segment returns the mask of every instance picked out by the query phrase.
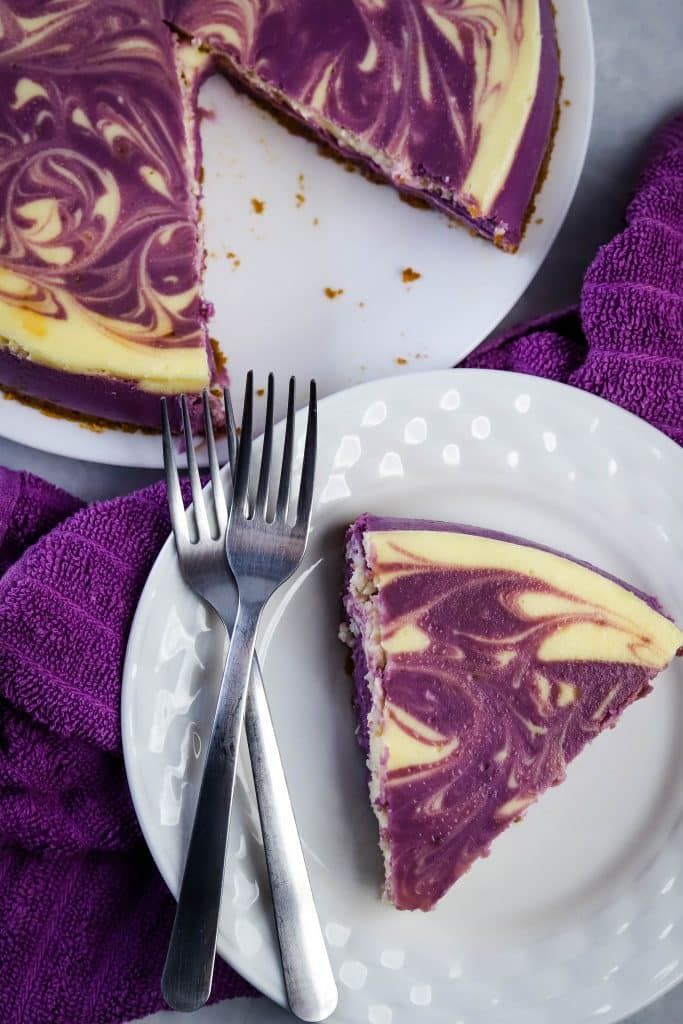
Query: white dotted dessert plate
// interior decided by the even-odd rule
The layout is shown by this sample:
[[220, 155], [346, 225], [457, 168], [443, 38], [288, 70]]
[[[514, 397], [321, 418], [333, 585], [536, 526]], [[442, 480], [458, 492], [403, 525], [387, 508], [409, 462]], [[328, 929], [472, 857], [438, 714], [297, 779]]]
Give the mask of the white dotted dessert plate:
[[[459, 521], [526, 537], [584, 559], [653, 594], [680, 623], [683, 619], [683, 450], [643, 422], [590, 395], [541, 379], [483, 371], [443, 371], [370, 383], [321, 401], [317, 496], [309, 549], [300, 572], [270, 603], [257, 646], [313, 885], [341, 994], [334, 1020], [349, 1024], [491, 1024], [491, 1020], [529, 1024], [618, 1021], [683, 978], [683, 671], [679, 664], [658, 677], [653, 694], [627, 711], [617, 729], [601, 736], [569, 769], [567, 780], [532, 807], [523, 822], [509, 829], [430, 914], [399, 912], [379, 901], [382, 870], [361, 755], [356, 745], [345, 650], [337, 640], [345, 526], [363, 511]], [[123, 698], [124, 752], [133, 798], [150, 849], [168, 885], [176, 894], [222, 655], [221, 639], [206, 611], [182, 584], [170, 542], [154, 566], [136, 613], [125, 664]], [[281, 1004], [284, 998], [251, 778], [242, 759], [220, 923], [220, 954], [262, 991]]]

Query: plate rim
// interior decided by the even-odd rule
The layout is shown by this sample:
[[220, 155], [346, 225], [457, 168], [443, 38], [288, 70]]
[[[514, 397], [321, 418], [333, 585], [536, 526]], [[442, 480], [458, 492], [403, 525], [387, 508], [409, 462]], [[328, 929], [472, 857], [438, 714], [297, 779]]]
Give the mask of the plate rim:
[[[597, 412], [608, 410], [609, 417], [628, 423], [652, 437], [663, 456], [669, 456], [683, 468], [683, 448], [656, 427], [633, 413], [597, 395], [554, 380], [509, 371], [474, 368], [461, 368], [453, 370], [434, 370], [373, 380], [333, 393], [320, 400], [319, 405], [333, 405], [358, 399], [377, 390], [385, 401], [388, 389], [405, 387], [407, 382], [419, 376], [441, 381], [446, 388], [462, 378], [504, 380], [514, 389], [515, 384], [523, 391], [537, 391], [554, 394], [562, 401], [575, 402]], [[122, 741], [125, 772], [131, 798], [140, 828], [151, 855], [170, 891], [174, 891], [171, 880], [161, 869], [154, 854], [150, 829], [142, 811], [142, 788], [136, 775], [132, 736], [127, 731], [131, 693], [135, 684], [128, 673], [129, 655], [137, 641], [137, 635], [144, 633], [144, 595], [149, 583], [149, 576], [140, 595], [131, 626], [125, 653], [122, 674], [121, 713]], [[221, 957], [242, 977], [275, 1003], [286, 1008], [279, 991], [263, 980], [247, 961], [236, 966], [221, 953]], [[656, 992], [644, 991], [644, 998], [626, 1010], [628, 1017], [657, 1001], [683, 980], [683, 959], [677, 969]], [[170, 534], [160, 550], [150, 570], [150, 578], [162, 560], [167, 557], [173, 542]], [[621, 1010], [601, 1016], [605, 1024], [618, 1024], [626, 1019]], [[307, 412], [301, 409], [296, 415], [300, 425]], [[277, 425], [282, 429], [282, 421]]]
[[[46, 429], [46, 415], [40, 409], [9, 396], [0, 388], [0, 437], [45, 453], [92, 463], [130, 468], [162, 469], [160, 434], [141, 431], [127, 432], [114, 426], [94, 430], [86, 423], [57, 414], [49, 416], [51, 429]], [[466, 350], [471, 353], [500, 323], [524, 294], [542, 267], [556, 241], [577, 192], [585, 168], [595, 109], [596, 62], [594, 33], [588, 0], [564, 0], [577, 28], [583, 36], [586, 47], [586, 118], [576, 129], [575, 148], [582, 154], [575, 167], [572, 184], [557, 203], [555, 228], [541, 250], [540, 257], [520, 282], [519, 292], [515, 300], [493, 325]], [[431, 368], [420, 372], [440, 372], [440, 368]], [[552, 182], [552, 156], [548, 180]], [[204, 454], [201, 449], [198, 453], [201, 463]]]

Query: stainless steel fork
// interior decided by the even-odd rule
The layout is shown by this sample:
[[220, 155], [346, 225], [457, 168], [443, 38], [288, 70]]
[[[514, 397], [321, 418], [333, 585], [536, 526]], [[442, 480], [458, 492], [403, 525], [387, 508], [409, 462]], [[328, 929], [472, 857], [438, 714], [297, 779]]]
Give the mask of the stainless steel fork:
[[[332, 1014], [337, 1002], [337, 992], [315, 907], [258, 664], [254, 658], [246, 706], [246, 727], [288, 1002], [293, 1013], [304, 1021], [320, 1021]], [[223, 792], [227, 786], [232, 793], [232, 783], [226, 776], [223, 712], [226, 674], [224, 675], [181, 888], [177, 913], [161, 986], [167, 1002], [176, 1009], [192, 1010], [203, 1004], [210, 995], [230, 805]], [[181, 495], [166, 407], [162, 404], [164, 459], [170, 512], [181, 571], [187, 584], [216, 611], [230, 633], [237, 613], [237, 590], [226, 559], [225, 542], [228, 514], [209, 411], [208, 395], [204, 394], [204, 416], [211, 482], [207, 489], [216, 522], [213, 533], [201, 486], [185, 398], [182, 407], [193, 510], [186, 514]], [[294, 417], [294, 380], [290, 384], [284, 453], [291, 464]], [[234, 473], [236, 465], [236, 435], [229, 395], [226, 391], [229, 461]], [[271, 448], [273, 396], [269, 381], [267, 447]], [[231, 764], [236, 755], [236, 741]]]

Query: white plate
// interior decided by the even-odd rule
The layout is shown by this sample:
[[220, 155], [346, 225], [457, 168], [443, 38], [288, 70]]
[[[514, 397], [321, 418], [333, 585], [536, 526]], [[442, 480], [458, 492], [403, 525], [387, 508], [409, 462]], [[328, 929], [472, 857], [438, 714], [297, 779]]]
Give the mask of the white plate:
[[[322, 159], [314, 146], [292, 135], [218, 77], [208, 82], [201, 94], [201, 105], [214, 113], [202, 126], [205, 173], [205, 222], [208, 253], [206, 292], [217, 308], [211, 329], [229, 356], [229, 369], [240, 390], [246, 370], [253, 369], [260, 384], [271, 370], [282, 376], [316, 377], [322, 395], [365, 381], [414, 369], [436, 369], [454, 365], [470, 352], [512, 308], [540, 267], [564, 219], [583, 167], [593, 110], [594, 54], [587, 0], [556, 0], [558, 33], [564, 82], [560, 123], [547, 177], [519, 253], [511, 256], [457, 228], [442, 214], [409, 207], [389, 188], [369, 184], [359, 173], [348, 174], [334, 161]], [[159, 438], [110, 430], [98, 435], [70, 421], [46, 420], [37, 410], [0, 400], [0, 435], [65, 456], [123, 465], [160, 466]], [[423, 275], [412, 285], [403, 284], [400, 271], [409, 266]], [[251, 198], [267, 203], [261, 216], [253, 213]], [[323, 292], [325, 288], [343, 289], [343, 294], [330, 301]], [[297, 193], [306, 200], [297, 206]]]
[[[379, 902], [381, 868], [362, 759], [356, 745], [345, 652], [337, 640], [345, 526], [362, 511], [455, 520], [518, 534], [587, 560], [656, 595], [679, 622], [683, 620], [683, 450], [640, 420], [588, 394], [540, 379], [483, 371], [443, 371], [368, 384], [328, 398], [319, 405], [319, 468], [312, 536], [302, 570], [271, 602], [258, 640], [262, 666], [313, 885], [341, 994], [335, 1020], [347, 1024], [448, 1024], [616, 1022], [683, 978], [683, 667], [671, 668], [658, 679], [654, 694], [627, 711], [617, 730], [603, 735], [570, 766], [566, 783], [543, 797], [448, 894], [432, 914], [401, 913]], [[168, 885], [176, 894], [217, 676], [223, 653], [201, 604], [183, 587], [170, 543], [163, 548], [142, 596], [130, 638], [124, 674], [123, 713], [124, 752], [133, 799], [149, 846]], [[251, 780], [242, 763], [220, 923], [219, 950], [243, 975], [279, 1003], [283, 994]]]

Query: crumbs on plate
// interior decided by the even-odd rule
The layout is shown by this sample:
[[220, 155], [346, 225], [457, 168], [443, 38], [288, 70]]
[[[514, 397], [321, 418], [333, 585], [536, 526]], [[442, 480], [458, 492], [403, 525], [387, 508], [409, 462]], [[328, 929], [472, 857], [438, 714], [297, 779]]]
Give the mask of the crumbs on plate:
[[328, 299], [332, 300], [336, 298], [344, 293], [344, 288], [335, 289], [328, 286], [323, 289], [324, 294]]
[[263, 200], [253, 197], [251, 199], [251, 204], [253, 211], [257, 214], [261, 214], [264, 212], [266, 204]]
[[421, 278], [422, 275], [411, 267], [407, 267], [402, 270], [402, 279], [403, 283], [411, 283], [416, 281]]

